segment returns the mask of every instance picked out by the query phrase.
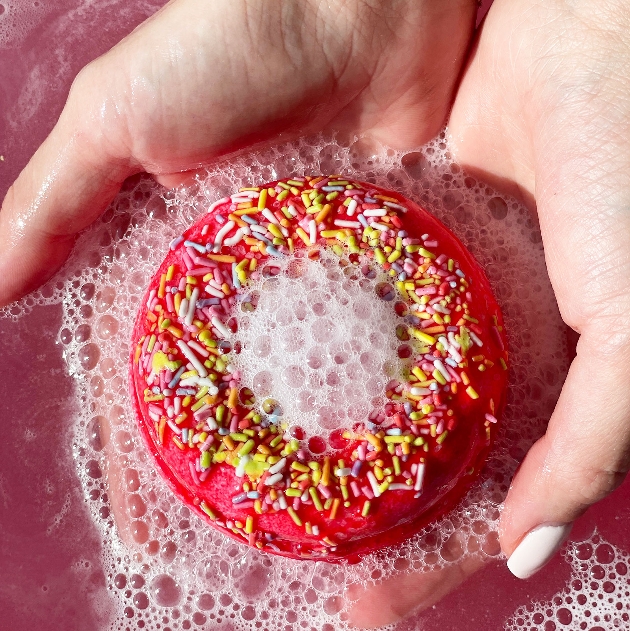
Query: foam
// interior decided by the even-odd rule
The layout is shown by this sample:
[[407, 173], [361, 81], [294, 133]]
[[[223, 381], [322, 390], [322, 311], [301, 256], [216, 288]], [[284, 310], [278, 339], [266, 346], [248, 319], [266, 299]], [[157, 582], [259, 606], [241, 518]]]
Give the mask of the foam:
[[[402, 322], [391, 304], [378, 299], [378, 287], [389, 280], [384, 273], [370, 278], [334, 254], [323, 251], [320, 260], [312, 261], [299, 250], [295, 255], [267, 263], [258, 282], [250, 284], [236, 313], [238, 329], [234, 342], [241, 342], [241, 351], [232, 362], [240, 372], [242, 385], [251, 389], [260, 403], [273, 396], [280, 405], [272, 413], [293, 432], [303, 430], [306, 440], [317, 435], [327, 440], [331, 431], [358, 422], [367, 422], [370, 414], [379, 412], [385, 404], [385, 387], [391, 379], [402, 379], [403, 362], [396, 355], [400, 343], [396, 336], [396, 325]], [[250, 310], [254, 295], [257, 299], [256, 309]], [[260, 412], [265, 415], [263, 406], [259, 404]]]
[[630, 569], [630, 556], [607, 541], [595, 531], [587, 540], [576, 542], [571, 542], [564, 551], [564, 557], [572, 566], [571, 577], [566, 588], [556, 594], [548, 601], [535, 602], [525, 607], [520, 607], [506, 623], [505, 630], [510, 631], [535, 626], [546, 631], [567, 628], [584, 631], [604, 631], [608, 629], [628, 629], [630, 618], [630, 593], [627, 576]]
[[[15, 320], [40, 305], [62, 302], [63, 319], [58, 338], [70, 373], [75, 379], [79, 411], [74, 428], [74, 455], [87, 506], [103, 540], [103, 562], [115, 611], [109, 629], [127, 629], [130, 620], [147, 628], [188, 629], [200, 624], [230, 625], [235, 629], [317, 628], [329, 630], [346, 627], [347, 612], [340, 599], [352, 585], [370, 585], [402, 571], [424, 571], [448, 566], [471, 556], [494, 559], [499, 553], [496, 527], [510, 478], [523, 454], [541, 433], [557, 399], [568, 365], [564, 330], [547, 277], [538, 228], [527, 210], [465, 174], [451, 161], [444, 133], [419, 150], [402, 153], [382, 148], [365, 157], [358, 142], [344, 144], [331, 135], [318, 135], [229, 159], [208, 170], [194, 185], [161, 198], [159, 189], [149, 178], [137, 177], [129, 181], [103, 218], [82, 234], [66, 267], [55, 279], [17, 305], [0, 310], [0, 314]], [[485, 268], [504, 313], [511, 351], [510, 387], [504, 424], [483, 477], [457, 509], [397, 549], [371, 556], [357, 565], [302, 563], [263, 555], [214, 531], [174, 498], [139, 440], [128, 396], [127, 369], [132, 323], [146, 285], [174, 239], [215, 200], [244, 185], [298, 174], [338, 172], [396, 190], [426, 206], [458, 235]], [[271, 332], [263, 319], [248, 313], [248, 324], [240, 330], [245, 347]], [[111, 495], [120, 494], [120, 510], [130, 522], [126, 545], [116, 533]], [[385, 341], [396, 326], [389, 306], [382, 305]], [[343, 281], [324, 280], [320, 269], [312, 268], [323, 292], [338, 286], [343, 292]], [[462, 548], [455, 556], [446, 544], [455, 530], [461, 533]], [[106, 453], [110, 461], [109, 472], [111, 487], [105, 494], [101, 489], [107, 470]], [[282, 273], [279, 280], [298, 293], [289, 275]], [[98, 432], [109, 425], [111, 437], [108, 446]], [[115, 481], [112, 462], [126, 471]], [[389, 350], [375, 356], [373, 368], [382, 363]], [[301, 367], [307, 380], [317, 368]], [[349, 310], [362, 299], [357, 294], [348, 303]], [[273, 295], [261, 284], [251, 290]], [[354, 362], [362, 353], [350, 348]], [[315, 422], [301, 415], [300, 424]], [[278, 328], [294, 326], [276, 321]], [[272, 337], [270, 347], [281, 342]]]

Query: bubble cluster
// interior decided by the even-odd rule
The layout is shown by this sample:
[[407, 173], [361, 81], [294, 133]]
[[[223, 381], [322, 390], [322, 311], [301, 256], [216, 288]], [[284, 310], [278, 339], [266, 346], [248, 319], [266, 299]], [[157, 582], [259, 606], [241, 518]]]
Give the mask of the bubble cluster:
[[[384, 404], [385, 387], [391, 379], [402, 378], [402, 365], [398, 357], [400, 342], [396, 336], [396, 327], [400, 321], [392, 303], [383, 299], [383, 287], [390, 287], [385, 276], [381, 278], [371, 271], [365, 274], [336, 255], [323, 251], [320, 260], [311, 260], [301, 250], [294, 256], [276, 260], [263, 267], [263, 279], [251, 285], [236, 313], [238, 328], [237, 339], [241, 344], [241, 353], [235, 356], [235, 363], [241, 372], [243, 385], [250, 388], [259, 400], [273, 397], [280, 405], [282, 419], [292, 428], [299, 428], [309, 436], [327, 437], [331, 430], [367, 420], [368, 414]], [[317, 440], [316, 454], [322, 451]]]
[[630, 581], [627, 576], [630, 569], [630, 555], [616, 548], [596, 532], [584, 541], [569, 543], [564, 555], [572, 567], [572, 574], [567, 587], [553, 597], [550, 601], [534, 603], [518, 609], [512, 618], [506, 622], [506, 631], [521, 629], [548, 631], [560, 631], [564, 629], [575, 631], [606, 631], [610, 629], [627, 629], [630, 625]]
[[[90, 515], [102, 534], [103, 565], [112, 602], [109, 629], [180, 629], [229, 627], [236, 630], [289, 628], [328, 631], [345, 628], [352, 615], [351, 587], [365, 589], [405, 573], [444, 569], [469, 558], [489, 559], [500, 554], [497, 533], [499, 515], [512, 473], [534, 440], [542, 434], [569, 365], [563, 326], [547, 276], [538, 227], [530, 214], [513, 200], [502, 197], [452, 164], [444, 133], [429, 145], [412, 152], [379, 151], [365, 155], [360, 140], [344, 144], [331, 135], [319, 135], [234, 157], [212, 167], [187, 189], [165, 193], [147, 177], [131, 178], [103, 217], [82, 234], [63, 272], [23, 301], [0, 312], [14, 320], [43, 304], [61, 301], [64, 315], [57, 339], [75, 384], [77, 413], [72, 431], [75, 462]], [[213, 530], [174, 497], [151, 460], [137, 430], [128, 394], [129, 342], [136, 310], [152, 275], [166, 254], [168, 243], [219, 198], [241, 186], [306, 173], [343, 173], [394, 190], [424, 205], [458, 235], [485, 268], [505, 317], [511, 352], [510, 386], [503, 425], [483, 476], [457, 509], [402, 545], [371, 556], [352, 566], [299, 562], [259, 554]], [[380, 278], [347, 278], [337, 256], [334, 265], [294, 258], [249, 288], [251, 296], [257, 292], [256, 309], [239, 311], [238, 337], [249, 367], [243, 366], [254, 390], [273, 392], [303, 427], [318, 433], [343, 420], [331, 416], [317, 420], [325, 397], [353, 386], [377, 399], [381, 381], [397, 371], [395, 331], [397, 318], [392, 304], [374, 298]], [[301, 342], [317, 350], [308, 365], [291, 361], [292, 348]], [[327, 335], [348, 340], [348, 347], [328, 343], [312, 325], [332, 316]], [[304, 390], [318, 375], [323, 381], [313, 401], [290, 395]], [[275, 354], [280, 360], [269, 381], [261, 372]], [[274, 302], [274, 283], [291, 302]], [[349, 335], [339, 326], [346, 320], [358, 328]], [[309, 294], [302, 289], [304, 277], [314, 282]], [[348, 302], [326, 300], [334, 293]], [[334, 370], [341, 381], [327, 383]], [[299, 320], [303, 302], [304, 320]]]

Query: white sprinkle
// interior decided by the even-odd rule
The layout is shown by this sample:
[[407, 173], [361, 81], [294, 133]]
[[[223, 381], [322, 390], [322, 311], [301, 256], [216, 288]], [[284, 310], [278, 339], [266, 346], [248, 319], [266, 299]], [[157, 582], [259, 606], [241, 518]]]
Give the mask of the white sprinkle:
[[485, 419], [491, 423], [496, 423], [498, 422], [496, 418], [492, 415], [488, 413], [485, 414]]
[[356, 222], [352, 221], [340, 220], [337, 219], [333, 222], [335, 226], [350, 228], [355, 228], [357, 229], [361, 227], [361, 223], [357, 221]]
[[150, 293], [146, 305], [147, 305], [147, 309], [150, 309], [151, 304], [157, 293], [155, 289], [152, 289]]
[[187, 344], [182, 340], [178, 340], [177, 345], [186, 358], [188, 359], [197, 371], [200, 377], [208, 377], [208, 371], [199, 360], [197, 357]]
[[235, 471], [235, 475], [238, 477], [243, 477], [245, 473], [245, 468], [247, 464], [251, 459], [250, 455], [245, 455], [240, 458], [239, 463]]
[[414, 485], [414, 491], [421, 491], [422, 489], [425, 470], [425, 463], [420, 462], [417, 467], [415, 484]]
[[184, 240], [183, 236], [179, 236], [172, 240], [169, 245], [169, 249], [171, 250], [175, 250], [179, 244], [183, 242]]
[[452, 379], [450, 374], [446, 368], [441, 360], [437, 359], [435, 359], [434, 364], [435, 368], [441, 373], [447, 382], [451, 382]]
[[188, 308], [189, 302], [187, 298], [185, 298], [181, 301], [180, 306], [180, 308], [178, 314], [179, 318], [185, 318], [188, 312]]
[[243, 238], [244, 232], [242, 228], [239, 228], [233, 237], [227, 238], [224, 240], [224, 244], [229, 247], [233, 246], [240, 242]]
[[384, 209], [371, 209], [367, 210], [364, 210], [363, 213], [365, 217], [381, 217], [386, 215], [387, 213], [388, 212]]
[[223, 204], [230, 202], [230, 198], [226, 197], [224, 197], [210, 205], [207, 212], [210, 213], [214, 211], [217, 207]]
[[309, 236], [311, 243], [311, 244], [315, 244], [317, 239], [317, 228], [316, 223], [314, 219], [309, 220]]
[[431, 394], [431, 390], [428, 388], [416, 387], [412, 387], [410, 390], [411, 394], [415, 396], [425, 396]]
[[221, 298], [221, 299], [225, 297], [225, 294], [220, 290], [216, 288], [209, 284], [208, 284], [205, 289], [206, 292], [211, 295], [217, 298]]
[[481, 347], [483, 346], [483, 342], [482, 341], [473, 331], [469, 330], [468, 331], [470, 337], [477, 346]]
[[212, 323], [219, 332], [225, 337], [229, 337], [231, 334], [230, 330], [215, 316], [213, 316], [211, 321]]
[[381, 231], [385, 231], [389, 230], [389, 227], [383, 224], [376, 222], [374, 222], [369, 225], [373, 228], [379, 229], [377, 230]]
[[375, 498], [378, 498], [381, 494], [378, 482], [373, 472], [369, 471], [367, 474], [367, 476], [371, 486], [373, 494], [374, 494]]
[[340, 469], [336, 469], [333, 473], [338, 477], [345, 477], [350, 475], [352, 470], [350, 469], [352, 468], [347, 468]]
[[281, 481], [283, 477], [282, 473], [278, 473], [268, 477], [264, 483], [268, 486], [272, 486], [277, 483]]
[[408, 209], [405, 207], [401, 205], [392, 202], [386, 201], [384, 203], [385, 206], [399, 210], [404, 213], [406, 213]]
[[288, 213], [293, 217], [297, 216], [297, 211], [293, 205], [289, 205], [287, 208]]
[[265, 208], [261, 212], [262, 215], [266, 218], [272, 223], [278, 225], [280, 224], [275, 216], [269, 209]]
[[281, 509], [286, 510], [288, 506], [287, 501], [283, 493], [280, 492], [278, 496], [278, 501]]
[[358, 205], [358, 203], [356, 200], [352, 199], [348, 206], [347, 215], [349, 216], [353, 216], [355, 212]]
[[392, 483], [388, 488], [388, 490], [400, 490], [409, 491], [413, 490], [411, 486], [401, 483]]
[[230, 232], [235, 225], [234, 221], [230, 220], [218, 231], [215, 237], [214, 244], [214, 248], [215, 252], [219, 252], [224, 237]]
[[286, 458], [283, 458], [275, 464], [269, 468], [269, 472], [271, 476], [278, 473], [282, 471], [284, 468], [286, 464]]
[[188, 327], [192, 325], [195, 313], [196, 305], [197, 300], [199, 296], [199, 288], [195, 287], [192, 292], [188, 307], [187, 313], [185, 317], [185, 323]]

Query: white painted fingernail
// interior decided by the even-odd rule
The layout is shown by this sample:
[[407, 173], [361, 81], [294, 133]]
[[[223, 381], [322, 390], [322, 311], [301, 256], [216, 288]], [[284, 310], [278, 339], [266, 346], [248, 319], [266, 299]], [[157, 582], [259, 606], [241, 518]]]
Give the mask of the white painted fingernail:
[[529, 578], [543, 567], [555, 554], [571, 531], [572, 523], [556, 525], [545, 525], [535, 528], [527, 534], [511, 555], [507, 563], [508, 569], [517, 577], [523, 579]]

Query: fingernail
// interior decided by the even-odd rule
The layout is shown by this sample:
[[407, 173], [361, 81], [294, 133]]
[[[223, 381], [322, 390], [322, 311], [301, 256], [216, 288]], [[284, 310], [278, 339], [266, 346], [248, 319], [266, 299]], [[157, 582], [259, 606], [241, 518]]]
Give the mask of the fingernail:
[[528, 578], [537, 572], [553, 557], [569, 534], [573, 523], [556, 525], [544, 525], [531, 530], [524, 538], [511, 555], [507, 563], [508, 569], [517, 577], [523, 579]]

